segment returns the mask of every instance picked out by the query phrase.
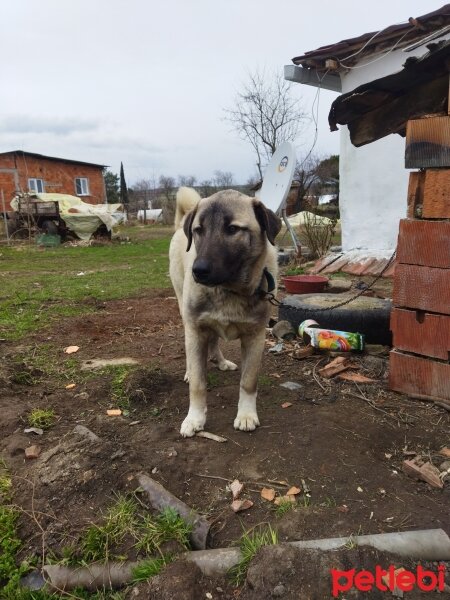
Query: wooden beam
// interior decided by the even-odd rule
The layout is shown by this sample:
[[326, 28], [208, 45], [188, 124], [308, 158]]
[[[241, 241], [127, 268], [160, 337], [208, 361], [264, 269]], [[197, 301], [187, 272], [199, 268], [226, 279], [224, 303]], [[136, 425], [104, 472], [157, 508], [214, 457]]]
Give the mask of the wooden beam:
[[449, 93], [448, 74], [439, 78], [418, 86], [407, 93], [391, 101], [377, 109], [373, 110], [362, 115], [356, 115], [348, 124], [352, 143], [358, 147], [374, 141], [392, 133], [398, 133], [405, 136], [407, 121], [432, 113], [447, 114], [448, 97]]

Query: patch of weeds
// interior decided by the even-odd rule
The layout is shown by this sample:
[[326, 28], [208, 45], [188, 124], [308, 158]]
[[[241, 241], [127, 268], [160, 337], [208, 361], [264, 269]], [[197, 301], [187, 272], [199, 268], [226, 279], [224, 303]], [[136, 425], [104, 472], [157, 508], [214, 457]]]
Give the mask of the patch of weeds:
[[286, 276], [290, 276], [301, 275], [305, 273], [305, 268], [300, 266], [294, 266], [286, 269], [285, 274]]
[[332, 497], [326, 497], [325, 501], [320, 504], [320, 506], [323, 506], [329, 508], [333, 508], [337, 506], [336, 500]]
[[147, 581], [149, 579], [157, 575], [171, 562], [172, 558], [169, 554], [160, 558], [154, 558], [146, 560], [141, 562], [132, 570], [132, 574], [133, 582]]
[[244, 582], [250, 563], [261, 547], [268, 545], [274, 545], [278, 543], [278, 537], [277, 532], [272, 529], [270, 525], [266, 528], [251, 532], [245, 532], [242, 536], [240, 542], [240, 548], [242, 557], [238, 564], [230, 569], [229, 573], [235, 585], [238, 586]]
[[220, 383], [220, 379], [218, 374], [216, 371], [212, 371], [207, 374], [207, 386], [208, 388], [212, 388], [217, 387]]
[[99, 561], [111, 559], [121, 560], [128, 558], [117, 553], [126, 542], [128, 548], [133, 547], [144, 556], [150, 556], [155, 553], [160, 554], [159, 558], [166, 560], [160, 549], [163, 543], [174, 540], [184, 548], [189, 550], [189, 536], [192, 530], [192, 525], [184, 521], [174, 509], [166, 508], [161, 513], [154, 517], [146, 513], [140, 514], [138, 505], [134, 498], [123, 496], [118, 496], [114, 503], [108, 508], [101, 524], [91, 524], [82, 535], [78, 545], [79, 551], [75, 548], [65, 548], [62, 561], [65, 564], [84, 564], [94, 561]]
[[0, 505], [0, 584], [6, 584], [3, 593], [7, 592], [4, 597], [9, 598], [14, 598], [11, 594], [13, 589], [17, 587], [18, 580], [20, 579], [20, 572], [16, 565], [16, 555], [22, 544], [17, 535], [17, 522], [19, 515], [17, 511], [8, 506]]
[[0, 474], [0, 500], [6, 500], [10, 495], [12, 488], [12, 483], [10, 478], [8, 475]]
[[120, 408], [124, 411], [130, 411], [130, 396], [128, 392], [127, 379], [133, 368], [129, 366], [112, 366], [102, 370], [103, 373], [106, 373], [112, 376], [110, 385], [111, 391], [111, 398], [114, 405]]
[[189, 549], [189, 537], [192, 530], [192, 525], [188, 523], [172, 508], [166, 507], [157, 517], [145, 516], [140, 530], [139, 539], [136, 545], [137, 549], [145, 552], [145, 554], [150, 554], [155, 551], [159, 551], [162, 544], [173, 539], [186, 549]]
[[22, 370], [24, 371], [19, 371], [15, 373], [12, 377], [12, 381], [17, 384], [22, 385], [31, 386], [35, 384], [36, 380], [33, 376], [31, 372], [27, 370]]
[[28, 424], [32, 427], [43, 429], [47, 429], [51, 427], [54, 423], [56, 419], [56, 416], [53, 409], [43, 409], [35, 408], [30, 413], [27, 418]]
[[293, 502], [285, 498], [281, 498], [278, 505], [274, 505], [274, 509], [275, 515], [277, 518], [281, 518], [283, 515], [292, 510], [296, 507], [297, 503], [298, 502]]
[[306, 495], [304, 495], [299, 499], [299, 503], [303, 508], [307, 508], [311, 506], [312, 502], [311, 497]]
[[104, 525], [99, 525], [93, 524], [88, 528], [82, 537], [80, 544], [82, 562], [88, 562], [102, 560], [106, 561], [111, 558], [120, 558], [122, 557], [112, 555], [111, 551], [113, 547], [117, 547], [126, 537], [134, 532], [136, 528], [137, 508], [136, 503], [131, 499], [124, 496], [119, 496], [116, 501], [107, 511], [104, 518]]
[[347, 539], [347, 540], [344, 546], [347, 550], [351, 550], [356, 548], [358, 545], [356, 538], [352, 535]]
[[7, 471], [5, 462], [0, 458], [0, 503], [2, 504], [10, 501], [12, 489], [12, 480]]
[[263, 374], [258, 377], [258, 386], [263, 387], [267, 387], [272, 385], [272, 379], [268, 376]]

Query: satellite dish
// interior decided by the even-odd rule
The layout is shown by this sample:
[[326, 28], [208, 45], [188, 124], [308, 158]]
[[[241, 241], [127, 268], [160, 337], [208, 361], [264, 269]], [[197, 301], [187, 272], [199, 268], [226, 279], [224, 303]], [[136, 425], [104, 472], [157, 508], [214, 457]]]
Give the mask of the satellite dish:
[[277, 149], [273, 155], [271, 161], [267, 167], [262, 186], [258, 196], [265, 206], [274, 212], [280, 214], [285, 206], [286, 200], [290, 190], [296, 164], [296, 156], [294, 146], [289, 142], [283, 142]]
[[300, 243], [294, 230], [288, 221], [285, 208], [286, 201], [290, 190], [296, 164], [296, 155], [294, 146], [289, 142], [285, 142], [276, 149], [267, 168], [261, 189], [259, 193], [258, 197], [264, 205], [275, 213], [281, 215], [290, 234], [297, 254], [300, 247]]

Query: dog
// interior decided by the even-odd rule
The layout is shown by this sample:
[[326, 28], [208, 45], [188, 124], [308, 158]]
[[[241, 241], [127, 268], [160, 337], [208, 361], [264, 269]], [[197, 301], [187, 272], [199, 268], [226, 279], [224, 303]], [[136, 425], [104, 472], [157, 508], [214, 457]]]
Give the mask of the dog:
[[256, 409], [257, 379], [265, 342], [265, 332], [270, 310], [267, 293], [276, 291], [278, 265], [275, 239], [281, 228], [281, 220], [257, 199], [249, 197], [233, 190], [220, 191], [203, 200], [192, 188], [181, 187], [178, 191], [176, 201], [175, 231], [170, 244], [170, 275], [177, 298], [185, 332], [186, 366], [185, 380], [189, 382], [189, 409], [180, 429], [181, 436], [188, 437], [205, 428], [207, 407], [207, 367], [208, 355], [220, 370], [235, 370], [238, 366], [224, 357], [219, 347], [219, 337], [226, 341], [240, 338], [242, 367], [237, 415], [234, 421], [234, 429], [250, 432], [260, 425]]

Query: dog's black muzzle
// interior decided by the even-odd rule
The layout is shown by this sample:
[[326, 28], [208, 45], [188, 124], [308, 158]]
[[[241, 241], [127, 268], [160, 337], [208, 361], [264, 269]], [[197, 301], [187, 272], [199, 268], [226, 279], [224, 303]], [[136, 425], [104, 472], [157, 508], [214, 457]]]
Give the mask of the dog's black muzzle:
[[212, 286], [219, 285], [224, 283], [224, 279], [218, 276], [218, 274], [213, 272], [212, 262], [202, 258], [196, 258], [193, 265], [192, 271], [194, 279], [197, 283], [208, 286]]

